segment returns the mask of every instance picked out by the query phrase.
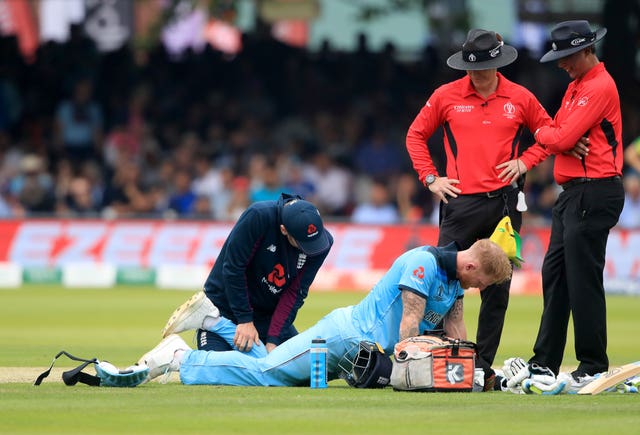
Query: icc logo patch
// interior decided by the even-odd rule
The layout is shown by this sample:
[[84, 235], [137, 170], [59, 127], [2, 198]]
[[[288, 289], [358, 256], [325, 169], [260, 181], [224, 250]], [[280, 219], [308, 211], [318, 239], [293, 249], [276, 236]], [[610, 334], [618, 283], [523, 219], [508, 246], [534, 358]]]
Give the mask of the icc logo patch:
[[506, 103], [505, 103], [503, 107], [504, 112], [503, 115], [509, 119], [513, 119], [515, 117], [516, 107], [517, 106], [513, 105], [510, 101]]

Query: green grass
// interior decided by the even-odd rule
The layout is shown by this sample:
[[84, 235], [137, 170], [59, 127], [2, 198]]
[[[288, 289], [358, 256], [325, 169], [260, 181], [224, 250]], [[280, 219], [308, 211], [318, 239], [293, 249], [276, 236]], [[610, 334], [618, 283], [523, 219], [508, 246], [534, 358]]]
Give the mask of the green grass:
[[[401, 393], [391, 390], [360, 390], [349, 388], [342, 380], [332, 381], [328, 390], [312, 390], [308, 388], [265, 388], [165, 385], [152, 383], [133, 389], [92, 388], [87, 386], [67, 387], [51, 376], [39, 388], [27, 383], [0, 383], [0, 433], [121, 433], [258, 433], [262, 434], [307, 433], [396, 433], [400, 432], [505, 434], [630, 433], [638, 428], [640, 395], [558, 396], [518, 396], [506, 393], [464, 394]], [[102, 290], [79, 290], [26, 286], [20, 289], [0, 290], [0, 367], [46, 367], [56, 353], [63, 349], [78, 356], [106, 358], [118, 366], [127, 366], [159, 341], [161, 329], [172, 310], [190, 296], [191, 292], [165, 291], [139, 287]], [[609, 352], [612, 366], [640, 359], [636, 342], [640, 332], [637, 314], [640, 310], [640, 297], [608, 297]], [[512, 297], [496, 366], [508, 357], [518, 355], [529, 358], [542, 307], [540, 297]], [[362, 293], [315, 293], [309, 296], [296, 324], [300, 330], [308, 327], [333, 308], [358, 302]], [[470, 338], [474, 336], [479, 302], [477, 294], [465, 298], [465, 314]], [[565, 361], [567, 367], [574, 366], [573, 343], [569, 341]], [[73, 366], [72, 362], [63, 358], [57, 363], [61, 366]], [[184, 334], [185, 339], [191, 341], [191, 334]]]

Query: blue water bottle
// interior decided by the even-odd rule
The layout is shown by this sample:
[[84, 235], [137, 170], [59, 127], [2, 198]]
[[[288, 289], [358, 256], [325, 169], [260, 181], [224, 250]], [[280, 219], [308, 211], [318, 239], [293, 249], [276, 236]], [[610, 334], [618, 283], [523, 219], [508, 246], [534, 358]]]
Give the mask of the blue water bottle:
[[326, 340], [319, 337], [312, 340], [310, 352], [310, 388], [327, 388], [327, 353]]

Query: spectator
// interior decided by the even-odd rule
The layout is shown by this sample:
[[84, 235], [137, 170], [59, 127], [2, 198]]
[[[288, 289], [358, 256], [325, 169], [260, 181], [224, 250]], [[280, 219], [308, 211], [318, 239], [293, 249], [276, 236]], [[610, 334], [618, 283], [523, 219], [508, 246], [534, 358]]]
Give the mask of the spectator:
[[250, 194], [250, 199], [252, 203], [254, 202], [272, 200], [277, 200], [284, 190], [284, 187], [280, 181], [278, 169], [274, 161], [267, 161], [263, 167], [262, 167], [259, 175], [260, 179], [256, 186], [253, 187]]
[[284, 184], [284, 191], [295, 195], [299, 195], [306, 200], [316, 204], [316, 195], [317, 189], [314, 183], [305, 175], [303, 164], [298, 161], [289, 161], [287, 165], [285, 165]]
[[92, 188], [91, 181], [87, 178], [80, 175], [72, 179], [70, 184], [68, 193], [65, 197], [65, 201], [66, 211], [72, 215], [78, 217], [94, 217], [98, 215], [99, 209], [98, 204], [95, 203], [92, 194]]
[[104, 142], [103, 155], [103, 161], [107, 168], [112, 172], [119, 163], [124, 160], [128, 160], [139, 164], [141, 163], [140, 154], [141, 151], [139, 137], [127, 128], [127, 126], [121, 119], [115, 123], [112, 129], [107, 135]]
[[173, 191], [169, 197], [168, 208], [176, 213], [180, 217], [184, 217], [188, 216], [195, 211], [195, 205], [197, 198], [197, 196], [191, 188], [191, 176], [186, 170], [179, 170], [174, 174]]
[[433, 225], [438, 225], [438, 199], [421, 185], [413, 174], [407, 173], [403, 173], [397, 179], [395, 185], [395, 201], [401, 221], [410, 223], [423, 222], [429, 223]]
[[630, 144], [625, 148], [624, 154], [624, 158], [625, 162], [635, 173], [640, 174], [640, 137], [638, 137]]
[[369, 191], [368, 200], [355, 206], [351, 219], [352, 223], [365, 224], [394, 224], [399, 222], [400, 218], [396, 208], [390, 199], [390, 195], [386, 185], [383, 181], [375, 180], [369, 184]]
[[618, 222], [618, 226], [627, 229], [636, 229], [640, 228], [640, 175], [633, 173], [629, 173], [623, 177], [623, 182], [625, 193], [625, 199], [623, 209]]
[[328, 153], [322, 150], [317, 150], [311, 160], [310, 164], [305, 166], [304, 174], [317, 188], [317, 205], [321, 213], [336, 216], [350, 216], [352, 209], [352, 175], [345, 169], [336, 164], [334, 160], [330, 157]]
[[354, 165], [360, 174], [364, 174], [372, 178], [385, 179], [389, 180], [400, 172], [404, 163], [401, 157], [403, 155], [401, 145], [394, 144], [390, 141], [382, 127], [377, 127], [368, 138], [361, 142], [355, 151], [354, 160]]
[[55, 202], [54, 183], [52, 177], [47, 171], [43, 158], [34, 154], [28, 154], [23, 157], [20, 164], [21, 172], [10, 181], [9, 190], [10, 194], [15, 198], [22, 208], [29, 214], [37, 214], [50, 213], [54, 212]]
[[117, 168], [112, 180], [105, 190], [103, 202], [103, 209], [107, 216], [122, 217], [141, 215], [148, 215], [156, 210], [156, 204], [155, 199], [150, 193], [149, 189], [141, 183], [140, 174], [140, 168], [132, 162], [123, 162]]
[[193, 163], [193, 166], [195, 173], [192, 183], [192, 191], [197, 195], [211, 197], [217, 194], [222, 188], [222, 178], [219, 169], [214, 166], [206, 154], [201, 153], [197, 154]]
[[[230, 166], [224, 166], [220, 168], [221, 184], [221, 188], [215, 195], [210, 198], [214, 219], [220, 221], [228, 221], [233, 220], [232, 215], [230, 215], [230, 209], [232, 201], [234, 198], [234, 182], [237, 176]], [[245, 188], [248, 196], [249, 181], [245, 178]]]
[[99, 104], [92, 97], [93, 84], [87, 79], [82, 79], [74, 84], [71, 98], [61, 102], [58, 106], [56, 114], [56, 141], [61, 155], [69, 159], [75, 164], [90, 159], [95, 159], [101, 155], [103, 122], [102, 111]]
[[251, 203], [249, 191], [249, 180], [245, 177], [239, 176], [232, 180], [232, 189], [230, 198], [226, 208], [226, 220], [234, 222], [238, 220], [244, 211], [249, 207]]

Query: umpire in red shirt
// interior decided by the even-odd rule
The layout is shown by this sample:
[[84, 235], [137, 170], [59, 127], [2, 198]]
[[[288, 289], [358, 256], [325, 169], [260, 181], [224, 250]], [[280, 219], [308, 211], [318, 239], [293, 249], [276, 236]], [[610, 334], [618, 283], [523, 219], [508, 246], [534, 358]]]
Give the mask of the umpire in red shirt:
[[[543, 263], [542, 272], [544, 308], [531, 362], [546, 366], [558, 374], [563, 357], [570, 313], [573, 317], [576, 356], [580, 364], [572, 374], [574, 383], [579, 385], [585, 378], [608, 369], [605, 293], [603, 283], [603, 274], [609, 230], [617, 223], [624, 202], [624, 192], [621, 180], [623, 163], [621, 110], [616, 84], [596, 55], [594, 44], [604, 37], [607, 29], [592, 31], [587, 20], [561, 22], [551, 30], [552, 49], [541, 58], [540, 62], [556, 62], [573, 80], [569, 85], [552, 125], [539, 128], [534, 135], [538, 142], [546, 147], [549, 152], [555, 154], [554, 177], [563, 190], [553, 208], [550, 242]], [[581, 144], [574, 145], [583, 134], [589, 138], [588, 147]]]
[[[461, 49], [446, 61], [451, 68], [467, 72], [463, 78], [443, 85], [434, 91], [409, 128], [406, 139], [406, 146], [420, 179], [430, 191], [440, 198], [440, 227], [438, 245], [442, 246], [455, 241], [462, 250], [470, 247], [476, 240], [490, 236], [498, 223], [505, 215], [510, 216], [514, 230], [520, 231], [522, 219], [521, 210], [517, 210], [519, 174], [545, 159], [548, 153], [537, 144], [522, 152], [520, 143], [524, 128], [532, 132], [551, 123], [551, 119], [532, 93], [525, 88], [506, 79], [497, 69], [516, 61], [517, 53], [515, 48], [505, 44], [498, 33], [480, 29], [471, 29]], [[476, 339], [479, 357], [478, 363], [485, 373], [485, 390], [492, 389], [496, 376], [491, 368], [500, 340], [509, 297], [510, 282], [502, 284], [490, 286], [482, 292]], [[427, 140], [439, 127], [443, 127], [446, 167], [438, 171], [427, 146]], [[512, 170], [516, 174], [507, 181], [499, 176]], [[505, 161], [511, 161], [506, 169], [496, 167]]]

